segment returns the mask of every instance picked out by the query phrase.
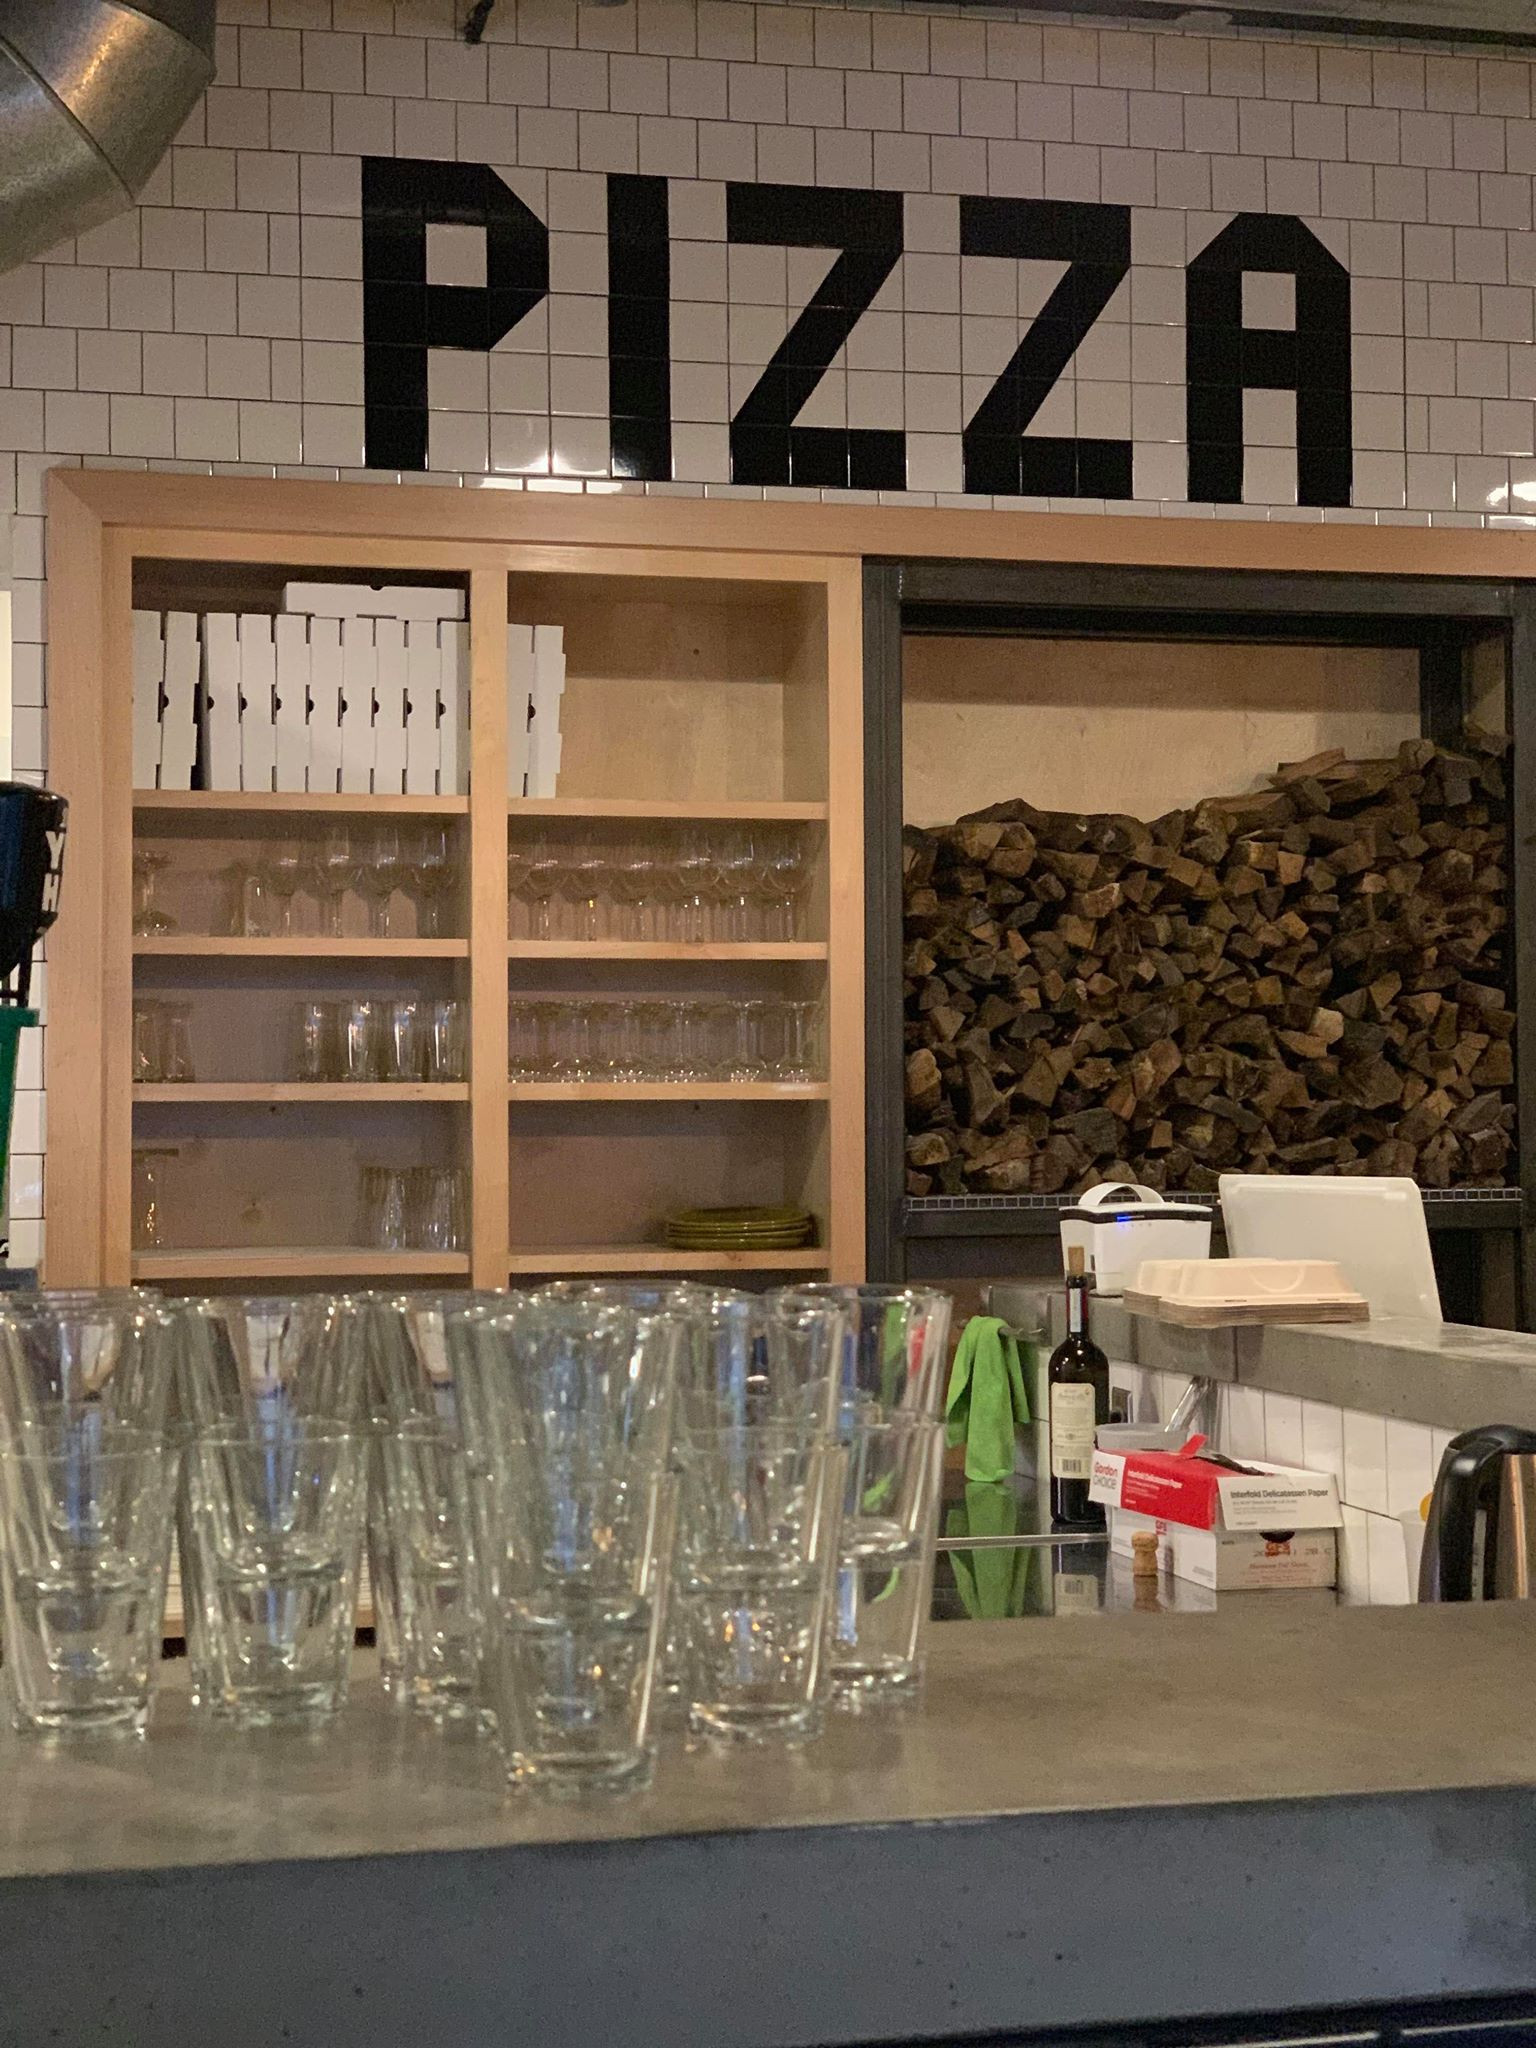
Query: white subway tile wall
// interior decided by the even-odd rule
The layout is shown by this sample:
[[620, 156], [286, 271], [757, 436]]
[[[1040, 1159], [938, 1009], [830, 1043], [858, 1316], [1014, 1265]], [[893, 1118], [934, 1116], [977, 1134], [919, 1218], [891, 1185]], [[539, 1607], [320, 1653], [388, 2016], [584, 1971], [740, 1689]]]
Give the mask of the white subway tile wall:
[[[216, 81], [134, 210], [0, 279], [0, 507], [16, 512], [16, 770], [46, 774], [41, 547], [44, 472], [59, 463], [389, 478], [364, 464], [361, 158], [394, 156], [487, 164], [550, 229], [550, 294], [487, 355], [430, 352], [429, 480], [532, 489], [820, 496], [732, 483], [729, 422], [833, 259], [830, 250], [724, 246], [726, 181], [876, 188], [902, 193], [905, 251], [797, 417], [803, 427], [906, 430], [906, 501], [1214, 516], [1215, 505], [1190, 503], [1185, 388], [1185, 269], [1240, 212], [1294, 214], [1350, 274], [1354, 448], [1351, 503], [1299, 505], [1294, 396], [1247, 393], [1240, 517], [1530, 526], [1536, 513], [1536, 132], [1530, 63], [1488, 50], [1118, 27], [877, 7], [645, 0], [605, 9], [567, 0], [500, 0], [479, 48], [457, 40], [460, 0], [221, 0]], [[1029, 427], [1032, 434], [1132, 442], [1128, 497], [964, 497], [961, 432], [1058, 280], [1062, 263], [959, 254], [959, 194], [1129, 206], [1130, 265]], [[644, 484], [613, 474], [607, 393], [607, 174], [665, 176], [672, 266], [671, 480]], [[35, 1063], [22, 1082], [13, 1167], [14, 1256], [35, 1257], [42, 1239], [42, 1116]], [[429, 280], [471, 285], [485, 276], [484, 232], [445, 226], [429, 233]], [[1297, 320], [1289, 279], [1248, 274], [1244, 318], [1282, 331]]]

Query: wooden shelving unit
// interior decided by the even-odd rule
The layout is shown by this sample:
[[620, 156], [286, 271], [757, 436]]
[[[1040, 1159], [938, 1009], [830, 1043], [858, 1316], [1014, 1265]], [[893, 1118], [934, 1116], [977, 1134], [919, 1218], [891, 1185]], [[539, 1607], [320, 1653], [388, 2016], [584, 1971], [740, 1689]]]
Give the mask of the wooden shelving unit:
[[[54, 1284], [254, 1285], [460, 1279], [488, 1288], [519, 1274], [816, 1274], [856, 1280], [863, 1270], [863, 806], [860, 572], [855, 555], [802, 552], [796, 527], [771, 521], [761, 550], [717, 549], [707, 525], [651, 546], [648, 508], [554, 547], [533, 527], [509, 538], [500, 504], [442, 506], [440, 494], [231, 478], [195, 517], [177, 476], [71, 473], [50, 485], [51, 779], [72, 802], [69, 910], [50, 940], [48, 1279]], [[471, 710], [468, 794], [434, 797], [150, 790], [129, 787], [132, 609], [278, 610], [285, 581], [322, 570], [327, 580], [456, 582], [467, 593]], [[798, 938], [790, 942], [697, 944], [509, 939], [508, 835], [552, 828], [578, 840], [584, 822], [632, 837], [691, 823], [804, 832], [812, 871]], [[555, 992], [724, 998], [781, 993], [825, 1003], [827, 1078], [809, 1083], [659, 1084], [508, 1082], [507, 997]], [[442, 821], [455, 833], [464, 884], [437, 937], [367, 937], [353, 900], [346, 937], [220, 937], [214, 878], [255, 849], [372, 819]], [[293, 1006], [303, 998], [454, 996], [469, 1006], [467, 1083], [309, 1084], [288, 1080]], [[506, 675], [509, 620], [560, 624], [567, 652], [561, 796], [508, 797]], [[368, 1164], [466, 1167], [471, 1191], [468, 1243], [459, 1252], [373, 1251], [356, 1244], [359, 1171]], [[671, 1208], [753, 1202], [802, 1204], [817, 1217], [818, 1245], [782, 1253], [678, 1253], [660, 1241]], [[130, 1047], [134, 993], [189, 1004], [196, 1082], [132, 1085]], [[134, 1146], [166, 1155], [163, 1246], [130, 1249]], [[165, 906], [178, 930], [133, 936], [131, 876], [136, 845], [165, 852]]]

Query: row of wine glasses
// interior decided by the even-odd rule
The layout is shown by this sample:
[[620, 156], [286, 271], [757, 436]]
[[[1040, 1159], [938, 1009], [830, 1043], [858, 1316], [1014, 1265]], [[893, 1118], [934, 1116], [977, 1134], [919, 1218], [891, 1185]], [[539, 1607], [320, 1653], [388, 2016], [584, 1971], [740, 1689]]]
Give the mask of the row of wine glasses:
[[[459, 888], [460, 866], [455, 836], [446, 826], [371, 820], [364, 824], [336, 824], [316, 835], [271, 842], [226, 865], [219, 874], [223, 903], [216, 919], [220, 935], [250, 937], [347, 936], [349, 896], [361, 900], [369, 937], [442, 936], [445, 907]], [[134, 852], [133, 932], [138, 936], [166, 936], [179, 928], [160, 900], [160, 881], [169, 863], [168, 854], [142, 847]], [[397, 898], [410, 905], [414, 920], [400, 920]]]
[[517, 998], [509, 1004], [509, 1071], [512, 1081], [605, 1082], [621, 1083], [814, 1082], [825, 1072], [819, 1003], [774, 998], [731, 1001], [660, 999], [573, 1000]]
[[684, 826], [672, 830], [652, 825], [643, 838], [584, 826], [579, 838], [554, 832], [528, 835], [514, 829], [508, 850], [508, 891], [514, 905], [510, 936], [537, 939], [616, 939], [689, 943], [790, 941], [800, 936], [806, 899], [813, 876], [812, 849], [804, 832], [788, 826]]

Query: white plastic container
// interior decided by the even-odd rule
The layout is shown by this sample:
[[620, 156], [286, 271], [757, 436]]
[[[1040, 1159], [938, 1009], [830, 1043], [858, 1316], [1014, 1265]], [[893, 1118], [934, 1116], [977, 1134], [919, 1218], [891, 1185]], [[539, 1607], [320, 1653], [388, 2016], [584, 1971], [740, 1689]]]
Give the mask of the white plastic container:
[[1212, 1220], [1212, 1208], [1195, 1203], [1166, 1201], [1158, 1192], [1141, 1184], [1104, 1183], [1088, 1191], [1074, 1207], [1061, 1213], [1060, 1228], [1064, 1272], [1071, 1248], [1081, 1246], [1098, 1295], [1119, 1295], [1131, 1284], [1144, 1260], [1203, 1259], [1209, 1255]]

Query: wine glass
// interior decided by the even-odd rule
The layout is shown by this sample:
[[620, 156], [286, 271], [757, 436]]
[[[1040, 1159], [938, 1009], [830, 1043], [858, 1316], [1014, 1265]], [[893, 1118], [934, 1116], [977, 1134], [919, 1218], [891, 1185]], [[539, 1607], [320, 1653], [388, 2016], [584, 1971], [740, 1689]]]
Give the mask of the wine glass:
[[346, 896], [356, 871], [357, 858], [352, 835], [347, 826], [335, 825], [325, 832], [314, 854], [314, 878], [321, 909], [324, 935], [339, 939], [345, 932], [344, 906]]
[[563, 886], [567, 862], [559, 843], [552, 838], [541, 835], [530, 844], [520, 893], [529, 906], [530, 936], [536, 940], [548, 940], [555, 935], [552, 907]]
[[392, 897], [406, 869], [406, 856], [399, 827], [382, 824], [374, 827], [371, 837], [364, 848], [356, 848], [352, 884], [367, 907], [369, 936], [378, 938], [389, 937], [391, 928], [390, 907]]
[[747, 941], [751, 936], [754, 878], [759, 859], [751, 833], [740, 829], [723, 830], [712, 836], [715, 859], [711, 893], [719, 908], [718, 936], [731, 941]]
[[293, 907], [295, 897], [308, 883], [311, 863], [308, 851], [297, 841], [283, 841], [274, 845], [261, 867], [263, 893], [276, 905], [275, 927], [278, 935], [289, 936], [295, 929]]
[[675, 866], [679, 893], [680, 935], [684, 943], [695, 944], [705, 942], [709, 932], [710, 889], [715, 868], [715, 856], [708, 831], [691, 827], [681, 834]]
[[603, 912], [611, 869], [611, 863], [607, 850], [600, 840], [584, 840], [574, 849], [567, 869], [565, 885], [566, 891], [579, 913], [576, 937], [591, 943], [602, 936]]
[[[508, 923], [509, 936], [516, 936], [512, 929], [511, 905], [513, 901], [525, 901], [525, 888], [530, 868], [530, 848], [527, 841], [514, 835], [509, 838], [507, 861]], [[524, 905], [529, 912], [524, 921], [531, 923], [531, 905]]]
[[807, 848], [802, 837], [792, 830], [766, 836], [764, 854], [757, 867], [757, 890], [770, 911], [770, 921], [776, 928], [772, 936], [792, 941], [797, 935], [800, 923], [799, 906], [810, 886], [812, 871]]
[[440, 937], [443, 902], [458, 880], [451, 835], [446, 827], [428, 825], [413, 835], [409, 850], [409, 870], [417, 905], [418, 935], [425, 937]]
[[132, 931], [135, 936], [156, 936], [169, 934], [177, 929], [176, 921], [160, 908], [155, 900], [158, 878], [168, 864], [167, 856], [138, 849], [133, 856], [133, 908]]
[[657, 869], [650, 850], [642, 840], [626, 840], [613, 847], [608, 860], [607, 887], [617, 913], [618, 937], [642, 941], [657, 936], [652, 915], [659, 902], [656, 881]]

